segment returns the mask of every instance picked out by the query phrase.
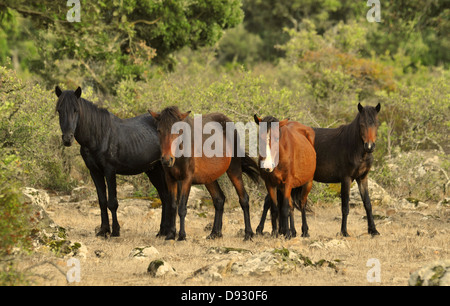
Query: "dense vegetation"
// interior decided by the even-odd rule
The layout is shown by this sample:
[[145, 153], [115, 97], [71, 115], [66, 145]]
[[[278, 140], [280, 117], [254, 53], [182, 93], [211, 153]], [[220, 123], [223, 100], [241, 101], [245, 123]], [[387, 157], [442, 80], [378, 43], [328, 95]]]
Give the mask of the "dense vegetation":
[[[254, 113], [290, 118], [312, 126], [335, 127], [354, 119], [358, 102], [374, 105], [381, 102], [379, 138], [375, 155], [376, 163], [372, 176], [395, 196], [414, 196], [426, 201], [440, 201], [446, 186], [435, 188], [438, 181], [427, 181], [421, 188], [401, 189], [397, 176], [412, 167], [410, 159], [397, 166], [404, 171], [394, 172], [389, 165], [392, 159], [404, 151], [436, 149], [444, 161], [441, 171], [447, 173], [450, 165], [449, 158], [450, 110], [449, 57], [450, 9], [446, 1], [381, 1], [381, 23], [368, 23], [366, 1], [311, 0], [185, 0], [139, 1], [133, 0], [81, 1], [80, 22], [68, 22], [66, 16], [69, 8], [64, 1], [50, 1], [0, 0], [0, 255], [5, 256], [13, 252], [14, 247], [29, 249], [27, 226], [31, 213], [20, 203], [19, 188], [25, 185], [67, 192], [80, 183], [89, 181], [88, 173], [79, 155], [77, 145], [67, 149], [61, 145], [58, 121], [54, 110], [56, 98], [53, 92], [55, 84], [70, 90], [82, 85], [84, 97], [122, 117], [126, 117], [176, 104], [183, 110], [191, 110], [195, 113], [222, 111], [237, 121], [249, 122]], [[313, 201], [336, 195], [332, 190], [319, 186], [311, 194]]]

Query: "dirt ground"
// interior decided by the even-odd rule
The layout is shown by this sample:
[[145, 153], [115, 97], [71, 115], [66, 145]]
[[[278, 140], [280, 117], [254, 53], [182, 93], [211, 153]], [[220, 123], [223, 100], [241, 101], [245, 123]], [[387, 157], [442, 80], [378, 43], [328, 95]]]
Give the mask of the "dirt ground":
[[[120, 198], [118, 216], [121, 227], [121, 236], [104, 239], [95, 236], [95, 228], [100, 224], [100, 212], [96, 201], [68, 202], [62, 201], [60, 196], [52, 195], [46, 211], [55, 222], [66, 229], [68, 238], [73, 242], [80, 242], [87, 251], [84, 256], [79, 257], [80, 265], [80, 282], [68, 283], [66, 277], [68, 257], [57, 256], [50, 252], [42, 250], [20, 260], [20, 267], [29, 269], [33, 283], [37, 285], [242, 285], [268, 286], [283, 285], [406, 285], [411, 272], [434, 260], [449, 259], [450, 231], [450, 208], [438, 208], [432, 204], [421, 210], [404, 210], [393, 207], [374, 207], [374, 213], [377, 217], [376, 226], [381, 235], [373, 238], [367, 234], [367, 223], [362, 203], [351, 208], [348, 220], [349, 238], [340, 237], [340, 204], [315, 205], [308, 217], [310, 238], [298, 237], [288, 240], [281, 237], [275, 238], [268, 234], [271, 230], [270, 217], [265, 223], [265, 236], [256, 236], [250, 241], [243, 241], [243, 213], [239, 206], [226, 204], [224, 219], [223, 238], [214, 240], [205, 239], [210, 232], [204, 228], [213, 222], [214, 210], [211, 205], [188, 210], [186, 221], [187, 241], [168, 241], [156, 237], [159, 228], [161, 208], [151, 208], [149, 200]], [[193, 273], [199, 269], [236, 254], [210, 252], [217, 247], [241, 248], [249, 251], [238, 255], [242, 258], [270, 249], [285, 248], [308, 257], [314, 262], [324, 260], [336, 262], [336, 268], [299, 266], [290, 271], [245, 276], [228, 274], [218, 281], [192, 277]], [[141, 246], [152, 246], [159, 251], [157, 257], [169, 263], [176, 270], [176, 274], [153, 278], [146, 270], [152, 258], [137, 259], [128, 256], [133, 249]], [[367, 273], [374, 266], [368, 262], [372, 257], [379, 261], [381, 282], [368, 282]], [[255, 232], [261, 215], [261, 206], [253, 205], [251, 212], [252, 227]], [[301, 231], [301, 213], [295, 211], [297, 231]]]

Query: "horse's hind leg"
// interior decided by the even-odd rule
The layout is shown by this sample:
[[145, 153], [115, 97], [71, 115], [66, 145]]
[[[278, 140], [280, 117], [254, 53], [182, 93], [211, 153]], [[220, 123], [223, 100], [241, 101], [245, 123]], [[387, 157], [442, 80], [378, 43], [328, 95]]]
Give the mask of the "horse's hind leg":
[[250, 220], [249, 203], [249, 197], [246, 191], [243, 183], [241, 166], [240, 163], [240, 159], [233, 159], [230, 167], [227, 171], [228, 176], [235, 188], [239, 198], [239, 202], [244, 213], [245, 232], [245, 236], [244, 241], [252, 238], [254, 234], [252, 229]]
[[312, 187], [313, 181], [314, 180], [311, 180], [303, 186], [301, 193], [301, 201], [300, 206], [302, 218], [302, 237], [309, 237], [308, 228], [306, 217], [306, 210], [307, 198], [310, 191]]
[[256, 234], [258, 234], [262, 235], [263, 233], [264, 225], [267, 215], [267, 213], [269, 209], [271, 206], [271, 201], [269, 195], [266, 195], [264, 202], [263, 210], [259, 225], [257, 226], [256, 230]]
[[212, 198], [215, 210], [215, 214], [213, 226], [211, 234], [206, 239], [213, 239], [217, 238], [222, 237], [222, 224], [223, 212], [224, 208], [225, 196], [219, 185], [217, 181], [213, 182], [205, 185]]

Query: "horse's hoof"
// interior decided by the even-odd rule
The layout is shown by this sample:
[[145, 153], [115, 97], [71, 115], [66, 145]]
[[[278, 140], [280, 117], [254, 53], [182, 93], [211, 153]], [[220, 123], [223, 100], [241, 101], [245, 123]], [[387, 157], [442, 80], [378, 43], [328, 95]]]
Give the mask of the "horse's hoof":
[[346, 237], [350, 237], [350, 236], [347, 231], [342, 231], [340, 232], [341, 236]]
[[301, 237], [308, 238], [306, 237], [310, 237], [309, 233], [305, 232], [307, 233], [302, 233]]
[[171, 233], [167, 234], [167, 235], [165, 239], [166, 240], [174, 240], [175, 238], [175, 234], [174, 233]]
[[181, 241], [185, 241], [186, 239], [186, 235], [179, 235], [178, 239], [176, 240]]
[[369, 229], [368, 233], [373, 236], [380, 235], [380, 233], [375, 229]]
[[118, 231], [114, 231], [111, 233], [111, 237], [120, 237], [120, 232]]
[[217, 238], [222, 238], [222, 233], [219, 233], [213, 232], [209, 235], [208, 235], [206, 239], [210, 239], [213, 240]]
[[96, 233], [96, 236], [99, 237], [108, 238], [108, 237], [110, 234], [110, 230], [108, 229], [100, 229], [99, 232]]
[[244, 241], [250, 241], [248, 240], [252, 241], [253, 236], [254, 238], [254, 233], [252, 232], [246, 232], [244, 237]]
[[256, 234], [259, 235], [263, 235], [263, 227], [262, 229], [259, 225], [256, 229]]

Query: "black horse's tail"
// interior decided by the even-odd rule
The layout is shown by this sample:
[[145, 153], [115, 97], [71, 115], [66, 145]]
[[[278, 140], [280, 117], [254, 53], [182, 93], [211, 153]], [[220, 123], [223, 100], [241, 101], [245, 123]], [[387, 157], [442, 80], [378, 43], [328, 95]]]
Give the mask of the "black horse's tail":
[[[291, 198], [293, 205], [297, 210], [301, 211], [301, 198], [302, 186], [298, 187], [291, 190]], [[311, 212], [312, 212], [312, 210], [310, 204], [311, 204], [310, 201], [306, 201], [308, 202], [305, 205], [305, 210]], [[282, 195], [281, 198], [282, 200]]]
[[301, 187], [293, 188], [291, 191], [291, 199], [294, 207], [300, 211], [301, 211], [301, 197], [302, 187], [300, 186]]
[[258, 184], [260, 175], [258, 165], [246, 152], [245, 157], [241, 157], [241, 165], [243, 173], [247, 174], [249, 178], [257, 184]]

